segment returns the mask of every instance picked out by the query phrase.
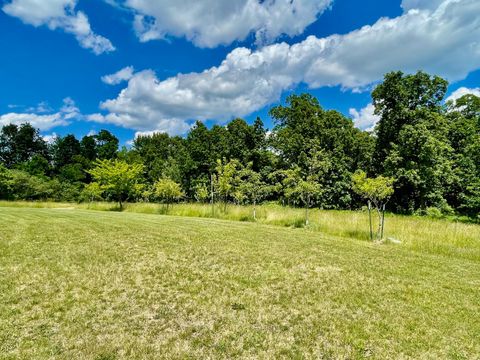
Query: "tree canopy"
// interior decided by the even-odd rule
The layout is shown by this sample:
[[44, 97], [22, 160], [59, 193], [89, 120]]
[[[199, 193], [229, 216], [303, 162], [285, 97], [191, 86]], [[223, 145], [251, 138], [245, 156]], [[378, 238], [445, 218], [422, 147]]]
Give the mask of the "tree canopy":
[[364, 193], [353, 180], [362, 171], [367, 179], [394, 179], [388, 210], [404, 213], [422, 213], [433, 206], [443, 213], [456, 213], [477, 217], [480, 211], [480, 98], [472, 94], [444, 103], [449, 83], [440, 77], [421, 72], [406, 74], [398, 71], [386, 74], [383, 81], [372, 91], [372, 102], [379, 120], [373, 131], [358, 130], [351, 119], [337, 111], [323, 108], [319, 100], [310, 94], [291, 94], [283, 104], [271, 107], [269, 113], [275, 124], [269, 131], [259, 117], [252, 124], [238, 117], [225, 124], [209, 126], [198, 120], [184, 137], [159, 133], [135, 138], [132, 147], [119, 149], [119, 140], [107, 129], [78, 139], [72, 133], [58, 138], [48, 145], [39, 131], [27, 123], [21, 125], [9, 124], [1, 127], [0, 134], [0, 197], [6, 199], [46, 199], [71, 200], [102, 199], [120, 201], [159, 201], [156, 188], [160, 179], [162, 187], [169, 181], [178, 185], [184, 200], [233, 202], [252, 205], [262, 201], [276, 201], [294, 206], [315, 207], [327, 209], [350, 209], [362, 206]]

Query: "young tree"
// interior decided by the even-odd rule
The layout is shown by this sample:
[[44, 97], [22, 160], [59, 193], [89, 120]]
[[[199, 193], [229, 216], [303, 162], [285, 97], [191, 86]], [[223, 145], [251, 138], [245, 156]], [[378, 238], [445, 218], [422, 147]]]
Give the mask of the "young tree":
[[314, 204], [314, 199], [320, 195], [322, 191], [321, 187], [316, 178], [317, 177], [311, 175], [303, 176], [300, 168], [296, 167], [285, 171], [284, 176], [283, 183], [285, 191], [285, 197], [288, 199], [298, 199], [305, 205], [305, 225], [309, 226], [309, 208]]
[[[385, 206], [394, 191], [393, 184], [395, 179], [388, 177], [379, 176], [375, 178], [368, 178], [364, 171], [359, 170], [352, 175], [353, 189], [355, 192], [368, 200], [369, 210], [369, 217], [370, 215], [370, 204], [373, 203], [378, 215], [379, 226], [378, 224], [377, 238], [379, 241], [383, 239], [384, 221]], [[372, 226], [371, 223], [371, 216], [370, 218], [370, 235], [373, 240]]]
[[253, 217], [256, 221], [256, 204], [268, 195], [270, 188], [262, 179], [262, 175], [252, 170], [252, 162], [247, 167], [243, 169], [239, 172], [240, 184], [238, 187], [238, 191], [253, 205]]
[[195, 199], [199, 202], [205, 202], [209, 199], [210, 195], [210, 193], [207, 184], [203, 182], [201, 182], [195, 186], [195, 191], [194, 195]]
[[129, 197], [137, 194], [143, 189], [143, 185], [141, 182], [141, 178], [143, 171], [143, 165], [135, 163], [132, 165], [120, 160], [97, 160], [93, 169], [88, 171], [99, 185], [103, 191], [118, 202], [121, 210], [123, 207], [123, 202]]
[[154, 185], [154, 192], [157, 198], [166, 203], [166, 210], [168, 213], [169, 205], [174, 201], [180, 199], [184, 194], [179, 184], [169, 178], [164, 178], [157, 181]]
[[236, 160], [230, 160], [228, 163], [224, 157], [223, 161], [217, 159], [216, 173], [217, 171], [217, 179], [216, 183], [217, 189], [217, 193], [223, 198], [224, 202], [224, 211], [226, 211], [228, 199], [236, 183], [237, 177], [237, 173], [240, 163]]

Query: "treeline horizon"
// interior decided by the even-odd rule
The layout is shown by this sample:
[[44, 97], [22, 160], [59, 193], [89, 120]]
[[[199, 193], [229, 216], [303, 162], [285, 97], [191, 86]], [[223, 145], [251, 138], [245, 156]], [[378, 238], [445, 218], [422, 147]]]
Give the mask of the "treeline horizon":
[[[3, 126], [0, 133], [0, 199], [12, 200], [88, 201], [92, 200], [135, 201], [172, 201], [182, 198], [188, 201], [220, 201], [242, 204], [265, 201], [275, 201], [296, 206], [311, 206], [326, 209], [355, 209], [365, 204], [352, 187], [352, 176], [360, 171], [371, 177], [392, 178], [394, 191], [387, 205], [388, 210], [400, 213], [421, 213], [432, 207], [444, 214], [459, 214], [477, 217], [480, 211], [480, 98], [470, 94], [444, 104], [448, 81], [421, 71], [415, 74], [388, 73], [372, 93], [372, 102], [380, 119], [372, 133], [355, 128], [352, 120], [339, 112], [322, 108], [316, 98], [309, 94], [292, 95], [287, 98], [286, 104], [272, 107], [269, 113], [276, 124], [269, 133], [259, 117], [251, 125], [238, 117], [225, 126], [213, 125], [210, 129], [198, 120], [184, 138], [161, 133], [136, 137], [131, 148], [119, 148], [119, 140], [107, 129], [78, 139], [72, 134], [57, 138], [49, 145], [30, 124]], [[99, 167], [114, 173], [117, 164], [124, 164], [126, 173], [136, 164], [138, 172], [126, 188], [114, 195], [107, 186], [91, 191], [99, 183]], [[159, 186], [179, 186], [172, 199]]]

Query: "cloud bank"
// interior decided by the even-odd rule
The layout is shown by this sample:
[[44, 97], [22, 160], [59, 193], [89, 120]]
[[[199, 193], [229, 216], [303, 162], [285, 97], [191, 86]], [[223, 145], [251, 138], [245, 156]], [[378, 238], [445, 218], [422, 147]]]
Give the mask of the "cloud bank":
[[[161, 81], [152, 70], [147, 70], [134, 74], [117, 98], [104, 101], [99, 107], [107, 113], [90, 115], [90, 120], [111, 123], [141, 131], [155, 130], [178, 134], [186, 131], [193, 119], [215, 119], [224, 121], [236, 116], [244, 116], [279, 100], [282, 92], [303, 83], [312, 88], [331, 86], [340, 86], [345, 89], [361, 89], [381, 79], [386, 72], [399, 69], [408, 72], [415, 72], [420, 69], [446, 77], [450, 81], [462, 80], [470, 72], [480, 67], [480, 4], [479, 0], [446, 0], [433, 10], [429, 9], [436, 1], [417, 1], [424, 4], [421, 9], [410, 9], [401, 16], [393, 19], [383, 18], [371, 26], [367, 26], [345, 35], [333, 35], [322, 39], [311, 35], [303, 41], [292, 45], [281, 43], [270, 45], [254, 51], [243, 47], [235, 49], [227, 55], [220, 65], [198, 73], [181, 74]], [[369, 109], [358, 112], [357, 122], [365, 123]]]
[[[250, 34], [254, 34], [257, 44], [271, 43], [281, 35], [293, 36], [302, 34], [307, 26], [311, 24], [332, 4], [334, 0], [230, 0], [226, 1], [210, 0], [184, 0], [180, 1], [162, 0], [129, 0], [123, 1], [117, 0], [116, 3], [134, 12], [134, 28], [140, 40], [144, 42], [156, 39], [164, 39], [169, 36], [186, 38], [197, 46], [211, 48], [220, 45], [228, 45], [235, 41], [245, 40]], [[112, 4], [112, 0], [106, 1]]]
[[61, 29], [68, 33], [73, 34], [81, 46], [92, 51], [97, 55], [115, 50], [115, 48], [109, 40], [102, 36], [95, 34], [91, 28], [88, 18], [82, 11], [75, 11], [77, 0], [13, 0], [2, 7], [2, 9], [6, 14], [20, 19], [25, 23], [36, 27], [41, 26], [46, 26], [52, 30]]

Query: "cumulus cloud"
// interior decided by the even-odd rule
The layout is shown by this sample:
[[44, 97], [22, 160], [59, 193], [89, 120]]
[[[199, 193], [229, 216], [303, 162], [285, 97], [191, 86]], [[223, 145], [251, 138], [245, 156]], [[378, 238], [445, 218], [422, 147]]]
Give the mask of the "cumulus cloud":
[[480, 97], [480, 88], [471, 88], [461, 87], [454, 92], [446, 99], [446, 103], [448, 101], [455, 101], [465, 95], [471, 94]]
[[109, 85], [116, 85], [121, 83], [125, 81], [127, 81], [133, 77], [134, 69], [132, 66], [127, 66], [120, 70], [115, 73], [103, 76], [101, 79], [103, 82]]
[[155, 129], [172, 133], [181, 133], [189, 129], [192, 119], [204, 120], [208, 119], [227, 120], [235, 116], [244, 116], [279, 100], [283, 91], [293, 88], [301, 82], [313, 88], [328, 86], [340, 86], [346, 89], [361, 89], [381, 79], [386, 72], [398, 69], [408, 72], [415, 72], [420, 69], [443, 76], [452, 81], [463, 79], [472, 70], [480, 68], [480, 24], [480, 2], [476, 0], [446, 0], [435, 10], [426, 9], [412, 10], [394, 19], [383, 18], [371, 26], [367, 26], [345, 35], [334, 35], [324, 38], [310, 37], [293, 45], [282, 43], [266, 46], [256, 51], [237, 47], [217, 66], [198, 73], [181, 74], [160, 81], [152, 70], [147, 70], [134, 74], [117, 98], [102, 102], [100, 106], [107, 114], [93, 114], [90, 120], [110, 123], [142, 131]]
[[243, 40], [253, 33], [258, 44], [270, 43], [281, 35], [295, 36], [303, 33], [306, 27], [316, 21], [317, 17], [321, 14], [332, 4], [333, 0], [230, 0], [226, 1], [210, 0], [184, 0], [180, 1], [164, 0], [127, 0], [121, 2], [117, 0], [117, 4], [121, 4], [135, 13], [134, 20], [134, 28], [141, 41], [149, 41], [155, 39], [163, 39], [169, 36], [184, 37], [199, 47], [214, 47], [221, 44], [227, 45], [237, 40]]
[[413, 9], [435, 9], [445, 0], [403, 0], [401, 4], [402, 10], [407, 11]]
[[360, 129], [369, 131], [373, 131], [376, 124], [380, 119], [380, 117], [374, 114], [375, 109], [374, 105], [370, 103], [365, 107], [359, 110], [352, 108], [348, 111], [353, 120], [356, 127]]
[[97, 55], [102, 53], [114, 51], [116, 49], [107, 38], [96, 34], [92, 31], [88, 18], [82, 11], [75, 11], [77, 0], [13, 0], [2, 7], [2, 9], [6, 14], [21, 19], [24, 23], [32, 25], [36, 27], [46, 25], [52, 30], [57, 29], [62, 29], [66, 32], [74, 35], [82, 47], [92, 50]]
[[30, 109], [23, 113], [17, 113], [13, 112], [1, 115], [0, 116], [0, 126], [11, 124], [19, 125], [28, 122], [34, 127], [40, 129], [40, 131], [46, 131], [59, 126], [66, 126], [70, 124], [73, 119], [80, 118], [82, 117], [72, 98], [65, 98], [63, 101], [64, 104], [58, 112], [50, 114], [41, 114], [33, 112], [29, 112]]

